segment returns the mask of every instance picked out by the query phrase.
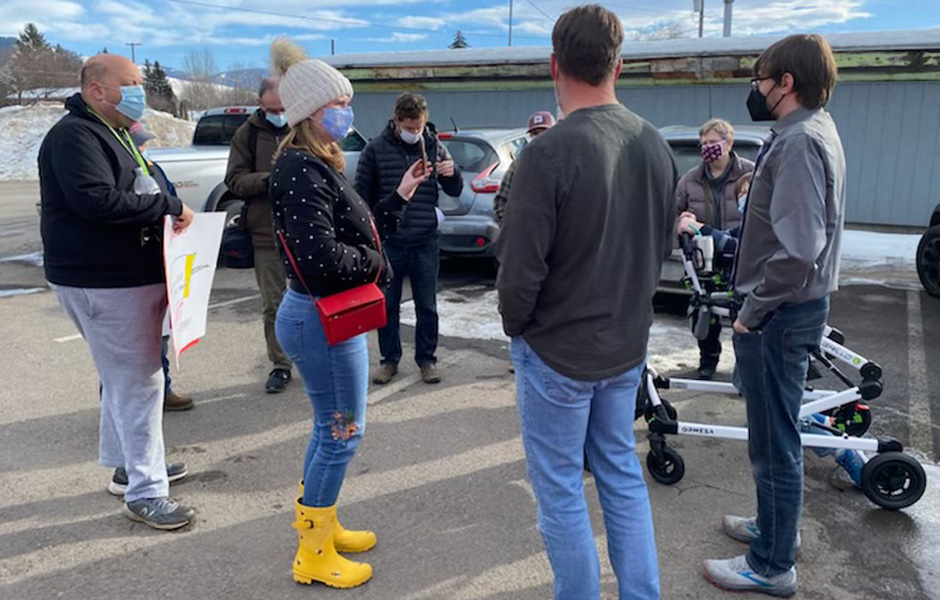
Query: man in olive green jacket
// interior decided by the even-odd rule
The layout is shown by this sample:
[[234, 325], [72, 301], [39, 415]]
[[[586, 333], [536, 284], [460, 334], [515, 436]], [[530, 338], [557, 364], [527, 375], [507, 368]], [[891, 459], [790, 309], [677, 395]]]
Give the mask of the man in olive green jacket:
[[268, 357], [273, 366], [266, 384], [266, 392], [271, 393], [283, 392], [290, 380], [292, 364], [277, 342], [274, 325], [276, 313], [285, 289], [286, 280], [274, 239], [271, 208], [268, 196], [268, 180], [277, 147], [289, 131], [275, 80], [264, 79], [259, 90], [259, 108], [234, 134], [224, 183], [234, 195], [247, 203], [246, 226], [252, 238], [255, 274], [262, 297], [262, 308]]

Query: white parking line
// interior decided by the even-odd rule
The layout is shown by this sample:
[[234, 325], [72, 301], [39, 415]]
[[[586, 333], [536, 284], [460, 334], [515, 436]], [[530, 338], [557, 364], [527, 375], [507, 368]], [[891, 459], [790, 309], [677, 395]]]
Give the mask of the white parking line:
[[54, 339], [55, 343], [64, 343], [68, 342], [82, 339], [82, 334], [74, 334], [76, 335], [67, 336]]
[[927, 367], [921, 307], [920, 292], [908, 291], [909, 370], [910, 445], [926, 455], [930, 460], [934, 460], [934, 452], [931, 409], [928, 398]]
[[244, 297], [209, 305], [208, 309], [212, 310], [245, 302], [253, 300], [262, 296], [259, 294], [254, 294], [250, 296]]
[[[254, 294], [249, 296], [221, 302], [215, 304], [209, 305], [208, 309], [212, 310], [224, 307], [238, 304], [250, 301], [255, 299], [260, 298], [260, 294]], [[55, 343], [65, 343], [82, 339], [81, 334], [74, 334], [76, 335], [67, 336], [53, 339]]]

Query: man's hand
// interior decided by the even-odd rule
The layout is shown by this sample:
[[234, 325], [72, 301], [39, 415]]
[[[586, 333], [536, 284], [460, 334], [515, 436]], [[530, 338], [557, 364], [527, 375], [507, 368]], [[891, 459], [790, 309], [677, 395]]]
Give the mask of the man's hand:
[[178, 234], [184, 231], [192, 224], [195, 214], [189, 207], [184, 204], [181, 215], [174, 217], [174, 223], [173, 228], [174, 232]]
[[736, 319], [733, 324], [733, 329], [736, 333], [741, 334], [747, 334], [751, 332], [740, 320]]
[[436, 164], [437, 173], [443, 177], [450, 177], [454, 176], [455, 172], [455, 162], [452, 160], [445, 160], [437, 163]]

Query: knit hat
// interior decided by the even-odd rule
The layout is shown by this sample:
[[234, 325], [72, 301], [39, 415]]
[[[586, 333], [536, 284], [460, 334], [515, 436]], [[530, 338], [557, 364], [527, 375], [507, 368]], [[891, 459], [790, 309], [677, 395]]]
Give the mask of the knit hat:
[[278, 38], [271, 44], [271, 57], [273, 69], [279, 78], [278, 88], [281, 99], [285, 107], [285, 114], [290, 125], [295, 126], [337, 97], [346, 96], [352, 97], [354, 93], [351, 82], [338, 70], [322, 61], [308, 58], [303, 50], [293, 42], [286, 38]]

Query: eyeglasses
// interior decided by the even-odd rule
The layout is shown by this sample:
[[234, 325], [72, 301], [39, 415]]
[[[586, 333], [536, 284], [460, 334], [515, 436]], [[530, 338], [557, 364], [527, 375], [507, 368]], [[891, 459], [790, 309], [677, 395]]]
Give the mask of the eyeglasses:
[[751, 87], [754, 91], [759, 89], [760, 82], [770, 79], [775, 79], [772, 77], [760, 77], [758, 78], [752, 78], [750, 82]]

